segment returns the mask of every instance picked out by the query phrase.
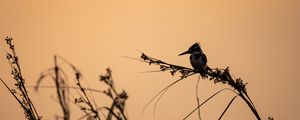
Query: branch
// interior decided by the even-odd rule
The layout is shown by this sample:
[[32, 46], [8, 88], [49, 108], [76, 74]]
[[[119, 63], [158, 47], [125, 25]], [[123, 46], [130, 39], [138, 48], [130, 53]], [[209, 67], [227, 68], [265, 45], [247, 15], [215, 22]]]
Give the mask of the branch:
[[233, 88], [238, 94], [247, 104], [251, 110], [258, 120], [262, 120], [261, 119], [253, 103], [247, 93], [246, 88], [247, 83], [244, 83], [242, 79], [240, 78], [235, 79], [231, 76], [230, 72], [229, 67], [228, 67], [224, 69], [220, 68], [216, 68], [210, 69], [212, 68], [208, 67], [205, 69], [200, 71], [193, 69], [177, 65], [171, 64], [155, 58], [153, 58], [149, 56], [144, 53], [143, 52], [140, 58], [142, 59], [142, 60], [150, 65], [155, 64], [153, 65], [157, 65], [160, 67], [160, 71], [168, 71], [170, 72], [172, 76], [178, 72], [181, 74], [180, 78], [185, 78], [192, 74], [194, 74], [199, 73], [203, 79], [207, 79], [213, 81], [215, 82], [213, 83], [219, 83], [226, 84]]

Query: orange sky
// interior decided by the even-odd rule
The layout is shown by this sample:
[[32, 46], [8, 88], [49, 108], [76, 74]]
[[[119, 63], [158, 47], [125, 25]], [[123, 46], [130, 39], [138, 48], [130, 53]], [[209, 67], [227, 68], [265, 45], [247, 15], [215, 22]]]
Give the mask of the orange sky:
[[[80, 69], [91, 88], [103, 89], [103, 84], [98, 82], [98, 75], [105, 73], [105, 67], [110, 67], [113, 71], [113, 76], [119, 90], [124, 89], [129, 93], [127, 111], [131, 120], [153, 120], [181, 119], [196, 107], [195, 86], [198, 76], [193, 76], [175, 85], [167, 92], [158, 105], [155, 118], [152, 116], [153, 106], [149, 107], [142, 116], [141, 112], [144, 106], [155, 94], [168, 84], [176, 80], [178, 76], [173, 77], [166, 73], [156, 73], [142, 74], [138, 72], [154, 70], [159, 68], [136, 61], [126, 59], [120, 56], [139, 57], [138, 49], [154, 57], [176, 64], [190, 67], [187, 55], [179, 58], [178, 54], [186, 50], [192, 44], [199, 41], [208, 58], [208, 64], [212, 67], [230, 67], [232, 73], [248, 82], [247, 89], [263, 119], [272, 116], [276, 119], [284, 120], [299, 119], [300, 103], [299, 88], [300, 82], [298, 77], [300, 64], [299, 48], [300, 44], [300, 5], [299, 1], [274, 0], [270, 1], [260, 0], [247, 2], [230, 0], [225, 1], [175, 0], [153, 0], [149, 1], [133, 0], [124, 1], [110, 0], [73, 1], [45, 0], [30, 0], [26, 1], [8, 0], [0, 0], [0, 36], [1, 40], [0, 77], [6, 81], [11, 80], [9, 66], [4, 54], [7, 49], [4, 39], [7, 36], [13, 37], [23, 70], [27, 85], [34, 85], [41, 71], [53, 66], [53, 55], [58, 54], [70, 61]], [[54, 100], [55, 94], [53, 89], [43, 89], [37, 94], [30, 88], [31, 96], [40, 114], [46, 119], [54, 119], [55, 114], [61, 115], [61, 111]], [[17, 103], [4, 87], [0, 84], [0, 113], [1, 119], [23, 119], [23, 113]], [[233, 94], [224, 92], [205, 105], [202, 110], [202, 118], [206, 120], [217, 119], [226, 106]], [[236, 99], [223, 119], [242, 119], [249, 120], [255, 118], [246, 104], [241, 99]], [[201, 79], [199, 89], [199, 95], [202, 102], [208, 97], [225, 86]], [[75, 120], [82, 114], [75, 110], [71, 114]], [[44, 81], [43, 85], [55, 85], [50, 81]], [[100, 103], [104, 96], [96, 96]], [[194, 114], [189, 119], [196, 119], [198, 115]]]

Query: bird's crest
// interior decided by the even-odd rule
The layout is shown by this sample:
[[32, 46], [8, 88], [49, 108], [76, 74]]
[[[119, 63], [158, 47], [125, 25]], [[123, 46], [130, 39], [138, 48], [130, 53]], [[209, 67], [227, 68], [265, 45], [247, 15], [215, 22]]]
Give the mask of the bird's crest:
[[194, 43], [189, 49], [192, 50], [197, 50], [201, 49], [199, 42]]

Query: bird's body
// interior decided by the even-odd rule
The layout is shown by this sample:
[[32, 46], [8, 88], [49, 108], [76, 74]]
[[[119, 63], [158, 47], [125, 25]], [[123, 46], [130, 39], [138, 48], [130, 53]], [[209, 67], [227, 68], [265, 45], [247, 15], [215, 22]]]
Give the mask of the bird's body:
[[207, 59], [205, 54], [196, 54], [194, 55], [190, 55], [190, 62], [193, 68], [198, 70], [202, 69], [206, 67]]
[[191, 54], [190, 57], [190, 62], [192, 66], [195, 70], [202, 71], [206, 69], [207, 67], [207, 60], [206, 56], [203, 52], [199, 45], [199, 43], [196, 43], [192, 45], [189, 49], [189, 50], [178, 55]]

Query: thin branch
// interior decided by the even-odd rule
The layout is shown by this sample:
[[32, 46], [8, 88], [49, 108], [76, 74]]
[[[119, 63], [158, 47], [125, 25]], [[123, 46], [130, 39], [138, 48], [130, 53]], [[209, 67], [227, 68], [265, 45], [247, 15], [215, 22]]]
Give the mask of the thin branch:
[[[204, 69], [202, 70], [196, 70], [180, 66], [172, 64], [167, 63], [155, 58], [150, 57], [143, 53], [142, 54], [140, 58], [142, 58], [139, 60], [145, 60], [143, 61], [149, 63], [149, 65], [153, 65], [152, 64], [160, 66], [160, 71], [170, 71], [171, 75], [173, 75], [178, 72], [182, 74], [181, 75], [180, 77], [183, 78], [188, 77], [189, 74], [192, 74], [199, 73], [203, 79], [206, 79], [214, 81], [214, 83], [219, 83], [226, 84], [232, 87], [238, 94], [247, 104], [251, 110], [258, 120], [262, 120], [261, 119], [252, 101], [248, 95], [246, 89], [246, 87], [247, 83], [244, 83], [242, 79], [238, 78], [237, 79], [232, 77], [229, 71], [229, 69], [228, 67], [224, 69], [217, 68], [213, 68], [213, 69], [208, 66]], [[162, 92], [163, 92], [162, 90], [159, 94]], [[158, 95], [154, 96], [157, 97]], [[152, 101], [151, 99], [150, 103]]]

